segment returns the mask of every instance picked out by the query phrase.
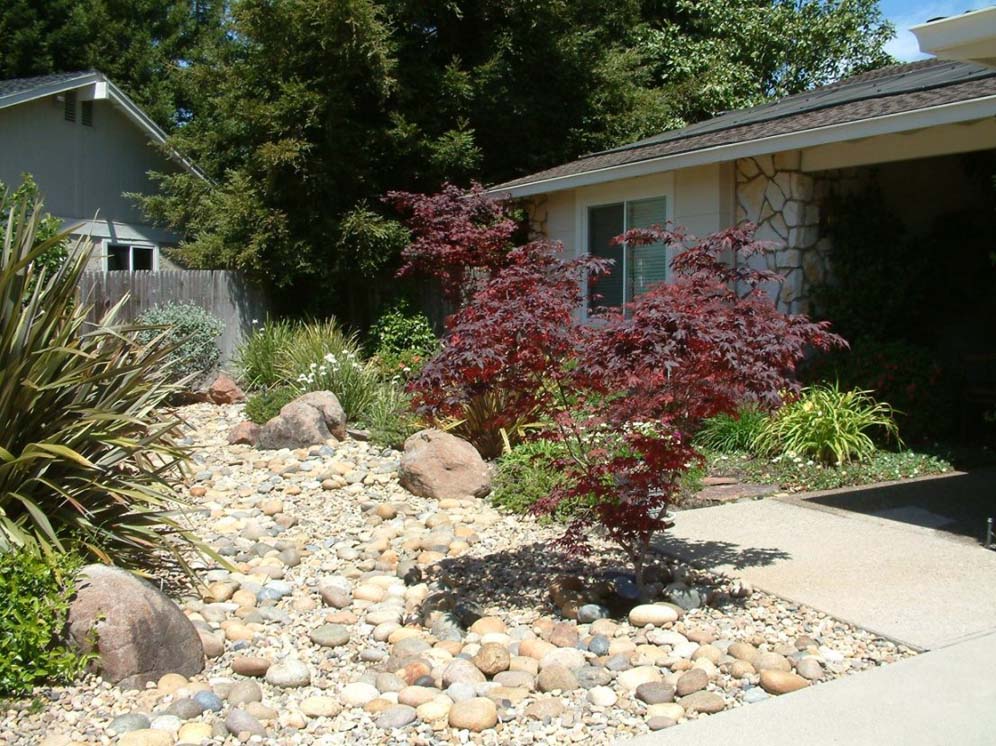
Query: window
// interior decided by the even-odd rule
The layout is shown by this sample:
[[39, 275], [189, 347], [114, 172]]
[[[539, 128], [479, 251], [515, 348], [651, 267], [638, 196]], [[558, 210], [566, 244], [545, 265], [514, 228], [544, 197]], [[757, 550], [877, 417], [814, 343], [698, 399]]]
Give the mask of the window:
[[143, 246], [112, 244], [107, 247], [107, 271], [132, 271], [151, 270], [155, 269], [156, 259], [156, 248], [152, 246]]
[[83, 101], [81, 104], [81, 124], [84, 126], [93, 127], [93, 119], [94, 101]]
[[636, 246], [611, 245], [611, 239], [633, 228], [648, 228], [654, 225], [665, 225], [667, 218], [666, 197], [654, 198], [593, 207], [588, 209], [588, 250], [591, 255], [615, 261], [609, 275], [601, 277], [589, 292], [589, 307], [594, 308], [623, 305], [646, 291], [653, 285], [667, 280], [669, 272], [669, 256], [666, 245], [660, 244]]
[[77, 96], [75, 91], [67, 91], [64, 95], [64, 117], [66, 121], [75, 123], [76, 119], [76, 106]]

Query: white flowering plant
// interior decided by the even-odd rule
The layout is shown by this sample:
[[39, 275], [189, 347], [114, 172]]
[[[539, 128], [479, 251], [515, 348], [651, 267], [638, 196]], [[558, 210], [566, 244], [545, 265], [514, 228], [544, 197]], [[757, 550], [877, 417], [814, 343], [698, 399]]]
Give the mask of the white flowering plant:
[[285, 383], [302, 393], [324, 390], [334, 393], [342, 405], [348, 419], [355, 421], [363, 417], [377, 393], [381, 383], [380, 377], [375, 369], [363, 360], [356, 336], [343, 331], [333, 319], [299, 325], [295, 330], [289, 344], [279, 352], [275, 366]]

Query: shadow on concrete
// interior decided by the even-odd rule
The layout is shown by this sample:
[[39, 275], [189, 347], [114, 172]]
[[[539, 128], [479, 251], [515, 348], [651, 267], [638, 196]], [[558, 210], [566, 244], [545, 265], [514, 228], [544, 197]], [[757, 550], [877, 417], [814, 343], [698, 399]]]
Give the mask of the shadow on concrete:
[[990, 467], [933, 479], [927, 479], [886, 486], [861, 488], [833, 494], [810, 497], [799, 495], [808, 502], [945, 531], [982, 541], [985, 535], [986, 519], [991, 516], [996, 518], [996, 468]]
[[[735, 543], [715, 540], [694, 540], [679, 538], [666, 533], [655, 541], [655, 548], [662, 553], [679, 558], [705, 570], [720, 568], [742, 569], [748, 567], [766, 566], [782, 560], [787, 560], [792, 557], [789, 553], [777, 548], [745, 547]], [[680, 521], [680, 511], [677, 515]]]

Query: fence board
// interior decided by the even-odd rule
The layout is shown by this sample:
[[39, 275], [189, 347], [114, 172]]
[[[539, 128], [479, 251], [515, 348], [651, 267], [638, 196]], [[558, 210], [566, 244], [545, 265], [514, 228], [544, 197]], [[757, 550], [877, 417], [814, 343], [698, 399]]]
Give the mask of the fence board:
[[121, 321], [133, 321], [149, 308], [170, 301], [191, 302], [204, 308], [222, 320], [226, 326], [219, 341], [223, 363], [229, 362], [241, 341], [252, 331], [254, 319], [263, 322], [269, 307], [265, 294], [238, 272], [218, 270], [163, 270], [157, 271], [114, 272], [84, 272], [80, 282], [81, 296], [85, 303], [91, 304], [90, 321], [96, 322], [105, 311], [127, 295], [128, 297], [119, 317]]

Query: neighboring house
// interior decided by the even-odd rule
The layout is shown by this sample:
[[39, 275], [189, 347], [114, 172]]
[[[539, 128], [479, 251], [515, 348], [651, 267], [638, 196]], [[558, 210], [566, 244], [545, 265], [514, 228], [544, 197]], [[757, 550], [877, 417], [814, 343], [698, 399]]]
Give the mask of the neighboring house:
[[153, 193], [157, 188], [147, 175], [149, 171], [168, 172], [179, 168], [196, 169], [178, 157], [168, 158], [157, 146], [163, 143], [167, 135], [130, 99], [99, 72], [86, 71], [0, 81], [0, 178], [11, 190], [19, 185], [25, 172], [33, 175], [44, 197], [46, 210], [61, 219], [66, 227], [79, 226], [73, 233], [91, 236], [95, 246], [90, 268], [98, 271], [174, 269], [164, 252], [179, 241], [180, 236], [149, 224], [126, 192]]
[[780, 288], [771, 288], [782, 308], [795, 312], [812, 310], [812, 289], [826, 280], [832, 269], [832, 249], [824, 221], [824, 197], [835, 188], [873, 177], [906, 224], [921, 226], [940, 216], [986, 202], [965, 185], [966, 154], [996, 150], [996, 7], [914, 27], [924, 51], [938, 58], [881, 69], [749, 109], [729, 112], [706, 121], [572, 161], [492, 188], [491, 193], [527, 200], [535, 229], [577, 253], [587, 252], [616, 260], [612, 276], [597, 287], [607, 305], [628, 301], [654, 283], [667, 280], [669, 269], [662, 251], [649, 248], [627, 250], [609, 245], [609, 240], [627, 229], [671, 221], [700, 236], [749, 220], [759, 225], [758, 238], [775, 242], [779, 248], [767, 258], [768, 266], [787, 276]]

